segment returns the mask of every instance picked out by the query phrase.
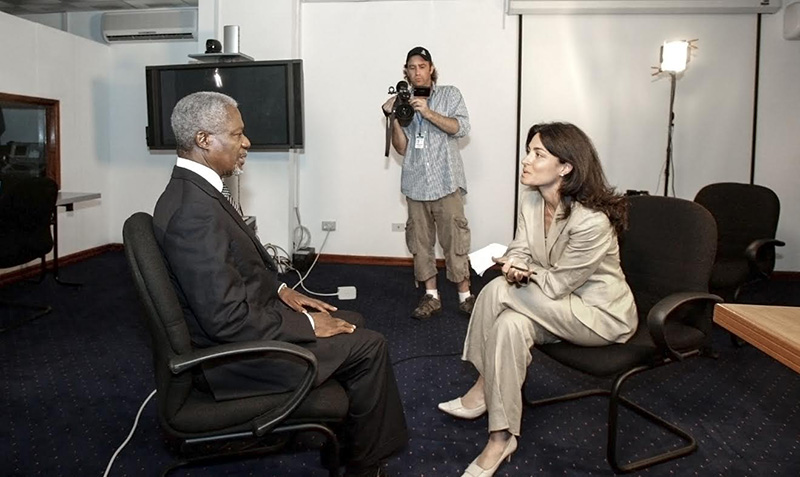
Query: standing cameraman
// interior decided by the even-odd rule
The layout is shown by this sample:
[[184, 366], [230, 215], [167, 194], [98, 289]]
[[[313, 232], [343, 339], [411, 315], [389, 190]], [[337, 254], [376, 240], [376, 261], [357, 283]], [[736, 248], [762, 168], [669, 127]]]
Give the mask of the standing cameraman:
[[[441, 311], [442, 306], [436, 282], [437, 273], [434, 249], [437, 235], [445, 255], [447, 279], [457, 284], [460, 310], [470, 316], [476, 299], [470, 292], [468, 255], [470, 247], [470, 232], [464, 212], [464, 195], [467, 191], [463, 165], [456, 139], [468, 134], [470, 127], [468, 112], [461, 93], [456, 87], [436, 84], [438, 75], [428, 49], [416, 47], [409, 51], [404, 68], [405, 77], [415, 91], [409, 102], [415, 113], [408, 126], [401, 126], [396, 119], [392, 121], [391, 142], [396, 151], [404, 157], [402, 169], [401, 191], [407, 197], [408, 217], [406, 228], [406, 243], [414, 258], [414, 279], [425, 284], [425, 293], [412, 313], [413, 318], [424, 320]], [[383, 111], [388, 117], [394, 109], [397, 96], [393, 96], [382, 105]]]

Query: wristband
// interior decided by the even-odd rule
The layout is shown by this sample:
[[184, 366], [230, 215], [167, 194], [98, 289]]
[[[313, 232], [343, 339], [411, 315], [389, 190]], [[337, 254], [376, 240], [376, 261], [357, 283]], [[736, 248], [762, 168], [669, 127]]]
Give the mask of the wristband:
[[284, 283], [280, 283], [280, 284], [277, 290], [277, 292], [279, 295], [283, 288], [285, 288], [288, 286]]

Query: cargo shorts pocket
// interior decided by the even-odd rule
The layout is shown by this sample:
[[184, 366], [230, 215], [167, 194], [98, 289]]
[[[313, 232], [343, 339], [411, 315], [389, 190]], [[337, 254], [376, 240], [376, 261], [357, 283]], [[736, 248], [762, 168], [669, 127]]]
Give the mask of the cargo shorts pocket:
[[408, 249], [411, 254], [414, 255], [416, 254], [418, 249], [417, 245], [417, 241], [412, 220], [408, 219], [405, 225], [405, 238]]
[[454, 252], [458, 255], [466, 255], [470, 252], [471, 240], [471, 233], [469, 228], [467, 219], [464, 217], [458, 217], [454, 219], [453, 238]]

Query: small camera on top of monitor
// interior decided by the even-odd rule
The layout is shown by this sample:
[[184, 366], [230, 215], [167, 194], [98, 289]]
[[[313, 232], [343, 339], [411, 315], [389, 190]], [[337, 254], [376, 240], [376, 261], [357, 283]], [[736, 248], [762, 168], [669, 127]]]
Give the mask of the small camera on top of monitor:
[[208, 39], [206, 42], [206, 49], [205, 53], [207, 54], [214, 53], [220, 53], [222, 49], [221, 43], [217, 40], [215, 39]]

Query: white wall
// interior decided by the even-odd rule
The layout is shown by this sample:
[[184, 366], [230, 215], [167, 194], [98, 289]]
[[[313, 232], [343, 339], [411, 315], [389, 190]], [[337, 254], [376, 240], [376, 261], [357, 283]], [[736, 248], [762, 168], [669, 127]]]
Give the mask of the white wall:
[[[111, 90], [113, 168], [115, 173], [110, 180], [111, 186], [116, 192], [112, 205], [115, 212], [109, 224], [109, 232], [114, 242], [120, 242], [123, 221], [137, 210], [151, 213], [170, 176], [175, 160], [174, 151], [148, 151], [145, 141], [146, 112], [145, 67], [151, 65], [181, 64], [190, 62], [189, 54], [203, 53], [208, 37], [222, 40], [223, 25], [239, 24], [241, 32], [240, 51], [259, 60], [291, 57], [294, 1], [266, 2], [247, 0], [220, 2], [216, 0], [202, 0], [199, 6], [198, 42], [125, 43], [112, 45]], [[257, 217], [260, 237], [264, 241], [287, 247], [290, 227], [290, 158], [288, 153], [251, 152], [241, 180], [241, 192], [242, 205], [246, 213]], [[97, 22], [83, 19], [82, 24], [91, 25]]]
[[[206, 20], [200, 25], [201, 29], [217, 32], [215, 38], [224, 41], [224, 25], [238, 25], [240, 30], [240, 51], [258, 60], [271, 60], [297, 58], [299, 54], [298, 40], [299, 0], [272, 0], [268, 2], [257, 0], [209, 0], [200, 3], [201, 11], [206, 5], [216, 11], [211, 27]], [[295, 225], [294, 215], [297, 153], [293, 152], [259, 152], [251, 151], [248, 155], [244, 174], [239, 177], [239, 192], [244, 213], [256, 216], [259, 236], [262, 241], [275, 244], [287, 250], [291, 249], [291, 230]]]
[[[660, 44], [665, 40], [698, 39], [689, 66], [677, 83], [673, 145], [674, 171], [669, 194], [691, 200], [705, 184], [727, 181], [749, 183], [750, 172], [757, 15], [609, 15], [529, 16], [523, 18], [523, 126], [540, 121], [565, 120], [579, 125], [594, 139], [610, 182], [619, 189], [649, 190], [651, 194], [663, 194], [663, 174], [667, 141], [670, 81], [668, 76], [652, 78], [650, 66], [658, 65]], [[798, 43], [780, 40], [781, 14], [764, 16], [763, 49], [759, 117], [770, 126], [760, 128], [756, 182], [776, 189], [784, 204], [779, 235], [790, 241], [794, 234], [794, 244], [779, 252], [778, 269], [800, 270], [798, 253], [797, 194], [798, 117], [795, 111], [800, 101], [796, 84]]]
[[304, 222], [314, 237], [312, 243], [318, 250], [322, 242], [321, 220], [337, 220], [337, 230], [329, 236], [324, 252], [336, 254], [402, 257], [408, 256], [403, 233], [391, 232], [391, 223], [406, 223], [406, 202], [400, 191], [401, 158], [393, 152], [388, 161], [384, 156], [384, 118], [379, 106], [388, 98], [387, 89], [401, 79], [406, 52], [416, 45], [429, 47], [439, 75], [439, 84], [454, 84], [461, 90], [470, 114], [472, 130], [468, 138], [460, 140], [468, 184], [466, 215], [471, 225], [473, 247], [480, 247], [492, 242], [507, 242], [512, 238], [515, 173], [517, 20], [504, 15], [502, 0], [463, 0], [444, 2], [407, 1], [350, 3], [304, 3], [302, 17], [302, 46], [305, 72], [306, 124], [307, 145], [300, 163], [300, 202]]
[[66, 191], [84, 191], [99, 192], [104, 196], [101, 200], [76, 205], [74, 212], [59, 211], [59, 253], [65, 255], [112, 242], [106, 228], [111, 212], [107, 202], [113, 194], [107, 187], [109, 174], [109, 92], [111, 56], [108, 47], [23, 19], [0, 13], [0, 44], [9, 46], [0, 50], [0, 61], [4, 66], [0, 71], [0, 92], [60, 100], [61, 172], [61, 190]]
[[769, 187], [777, 193], [781, 201], [781, 215], [779, 223], [777, 237], [786, 242], [786, 246], [779, 249], [778, 270], [800, 271], [800, 41], [787, 41], [782, 38], [783, 17], [782, 12], [776, 15], [763, 16], [763, 26], [757, 145], [757, 166], [755, 172], [755, 183]]
[[[104, 199], [69, 214], [59, 213], [63, 254], [121, 240], [121, 222], [135, 210], [151, 210], [173, 167], [173, 154], [150, 154], [145, 147], [144, 65], [186, 62], [186, 54], [202, 51], [206, 37], [221, 38], [223, 24], [241, 25], [241, 51], [257, 59], [304, 58], [307, 148], [299, 153], [251, 153], [241, 181], [245, 209], [258, 216], [261, 239], [289, 248], [296, 191], [304, 224], [313, 232], [312, 246], [321, 247], [321, 220], [337, 220], [339, 229], [330, 235], [325, 253], [408, 257], [402, 234], [390, 232], [390, 224], [405, 221], [405, 205], [399, 190], [400, 158], [383, 158], [383, 120], [377, 108], [387, 96], [386, 89], [400, 78], [400, 67], [409, 48], [421, 43], [432, 50], [443, 84], [456, 84], [463, 92], [472, 117], [472, 134], [461, 144], [468, 179], [467, 214], [473, 228], [473, 246], [510, 239], [514, 198], [517, 18], [503, 16], [503, 0], [482, 0], [304, 3], [294, 0], [200, 0], [200, 42], [104, 46], [0, 13], [0, 40], [15, 46], [0, 53], [4, 63], [23, 66], [0, 70], [0, 91], [62, 99], [62, 180], [65, 190], [101, 191]], [[558, 66], [535, 71], [553, 94], [525, 91], [523, 129], [538, 120], [567, 119], [584, 126], [596, 142], [612, 182], [622, 188], [655, 189], [665, 149], [669, 84], [649, 77], [649, 67], [657, 63], [659, 42], [667, 38], [699, 38], [697, 54], [678, 86], [675, 139], [676, 195], [691, 198], [702, 183], [725, 180], [748, 181], [755, 30], [754, 16], [717, 17], [706, 16], [653, 19], [624, 16], [590, 21], [590, 17], [528, 17], [525, 28], [526, 68], [531, 60]], [[784, 41], [781, 36], [783, 16], [779, 14], [763, 16], [756, 182], [777, 190], [783, 205], [778, 237], [788, 241], [777, 262], [780, 270], [800, 270], [799, 171], [800, 41]], [[97, 17], [70, 13], [67, 24], [90, 38]], [[598, 62], [613, 57], [613, 71]], [[294, 173], [299, 174], [299, 190], [294, 190]], [[404, 27], [406, 36], [393, 33]]]
[[669, 178], [677, 196], [691, 199], [702, 186], [715, 181], [747, 182], [749, 177], [754, 68], [755, 22], [753, 15], [599, 15], [543, 16], [528, 15], [523, 19], [523, 105], [522, 124], [526, 126], [542, 121], [565, 120], [578, 125], [594, 140], [610, 182], [620, 190], [649, 190], [651, 194], [663, 194], [663, 170], [666, 156], [670, 87], [670, 77], [653, 77], [651, 67], [658, 64], [660, 46], [664, 40], [698, 39], [688, 69], [677, 81], [673, 146], [674, 174]]
[[146, 145], [147, 108], [146, 104], [145, 67], [149, 65], [161, 65], [185, 63], [189, 60], [188, 55], [197, 52], [197, 42], [167, 42], [163, 43], [143, 43], [115, 44], [109, 47], [111, 51], [110, 125], [111, 153], [108, 159], [113, 173], [109, 178], [109, 188], [115, 192], [107, 198], [114, 213], [109, 220], [108, 232], [113, 242], [122, 243], [122, 224], [133, 212], [142, 211], [152, 213], [156, 202], [169, 180], [176, 156], [174, 152], [164, 151], [150, 152]]

